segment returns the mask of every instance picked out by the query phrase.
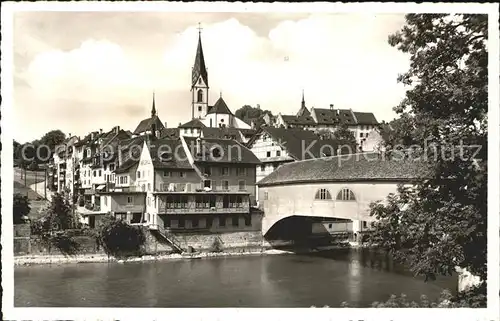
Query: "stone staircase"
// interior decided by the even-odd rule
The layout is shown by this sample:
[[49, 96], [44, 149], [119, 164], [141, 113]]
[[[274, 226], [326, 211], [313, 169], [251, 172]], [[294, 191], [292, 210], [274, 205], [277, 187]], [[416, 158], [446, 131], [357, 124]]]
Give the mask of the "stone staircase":
[[156, 234], [158, 235], [168, 243], [175, 251], [179, 253], [183, 253], [184, 251], [177, 239], [172, 235], [167, 232], [162, 225], [158, 224], [152, 224], [154, 225], [149, 225], [149, 228], [151, 232]]

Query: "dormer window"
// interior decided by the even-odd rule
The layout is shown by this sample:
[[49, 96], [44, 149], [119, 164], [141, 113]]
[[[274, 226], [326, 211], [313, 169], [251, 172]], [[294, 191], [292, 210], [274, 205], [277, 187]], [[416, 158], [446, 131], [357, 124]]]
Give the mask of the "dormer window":
[[170, 153], [166, 152], [164, 152], [160, 154], [160, 160], [164, 162], [169, 161], [171, 160], [171, 156]]
[[200, 78], [198, 82], [199, 85], [203, 84], [202, 83], [202, 79]]

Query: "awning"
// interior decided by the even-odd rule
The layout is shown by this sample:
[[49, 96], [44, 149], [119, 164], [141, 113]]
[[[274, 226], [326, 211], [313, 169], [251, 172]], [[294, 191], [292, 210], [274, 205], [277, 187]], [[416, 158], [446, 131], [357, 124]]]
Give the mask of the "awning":
[[104, 189], [105, 189], [106, 185], [99, 185], [96, 189], [96, 190], [101, 191]]

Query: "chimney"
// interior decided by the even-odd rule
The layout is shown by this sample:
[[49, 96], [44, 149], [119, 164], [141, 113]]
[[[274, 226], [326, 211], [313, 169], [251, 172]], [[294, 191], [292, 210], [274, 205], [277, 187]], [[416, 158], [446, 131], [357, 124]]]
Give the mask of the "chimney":
[[103, 133], [103, 129], [100, 129], [99, 132], [101, 135]]
[[333, 110], [334, 106], [333, 104], [330, 104], [330, 110]]
[[115, 126], [115, 134], [118, 134], [120, 131], [120, 126]]
[[68, 133], [68, 137], [71, 138], [72, 137], [71, 133]]
[[91, 132], [91, 140], [94, 140], [95, 136], [95, 132]]
[[167, 128], [169, 128], [167, 126], [167, 122], [164, 122], [164, 127]]

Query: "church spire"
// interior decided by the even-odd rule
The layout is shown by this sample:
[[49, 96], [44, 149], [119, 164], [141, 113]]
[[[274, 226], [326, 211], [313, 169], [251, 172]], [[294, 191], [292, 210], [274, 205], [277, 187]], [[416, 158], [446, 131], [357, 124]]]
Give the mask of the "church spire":
[[151, 117], [157, 116], [156, 115], [155, 100], [155, 94], [153, 91], [153, 99], [152, 104]]
[[301, 107], [304, 108], [305, 108], [305, 101], [304, 94], [304, 90], [302, 90], [302, 98]]
[[200, 23], [198, 27], [199, 33], [198, 46], [197, 48], [195, 60], [194, 65], [192, 72], [192, 87], [193, 89], [197, 82], [200, 77], [201, 76], [206, 86], [208, 86], [208, 76], [205, 63], [202, 45], [201, 38], [201, 33], [202, 27], [201, 29]]

